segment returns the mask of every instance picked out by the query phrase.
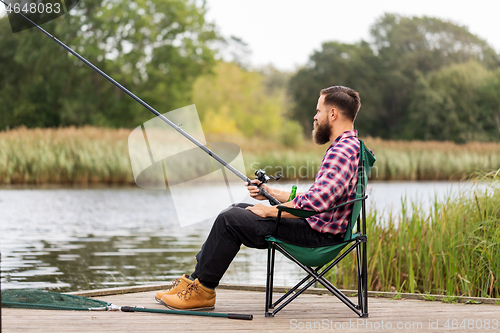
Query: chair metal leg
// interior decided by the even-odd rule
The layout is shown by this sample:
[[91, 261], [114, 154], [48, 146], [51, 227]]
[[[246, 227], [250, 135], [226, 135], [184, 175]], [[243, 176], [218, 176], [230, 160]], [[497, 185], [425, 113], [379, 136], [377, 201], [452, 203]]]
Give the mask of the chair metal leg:
[[306, 290], [312, 285], [313, 285], [316, 280], [317, 279], [314, 279], [311, 281], [305, 286], [292, 296], [286, 300], [286, 301], [273, 311], [273, 315], [277, 314], [280, 311], [291, 302]]
[[[284, 300], [294, 292], [306, 282], [307, 282], [308, 279], [312, 277], [309, 273], [308, 275], [299, 282], [287, 292], [282, 296], [275, 302], [273, 303], [271, 308], [273, 308], [277, 306]], [[315, 271], [317, 272], [323, 267], [317, 267]]]
[[[328, 290], [360, 317], [365, 317], [363, 309], [365, 308], [366, 300], [363, 296], [367, 294], [363, 289], [358, 292], [358, 300], [361, 293], [363, 300], [358, 304], [353, 303], [350, 299], [329, 282], [322, 276], [325, 274], [346, 256], [355, 249], [360, 253], [360, 245], [365, 245], [359, 240], [326, 268], [318, 274], [319, 267], [314, 270], [312, 268], [305, 266], [292, 256], [282, 247], [278, 243], [273, 245], [284, 255], [294, 262], [306, 272], [308, 273], [307, 278], [311, 277], [314, 279], [310, 282], [294, 295], [286, 300], [285, 303], [276, 308], [272, 313], [274, 315], [287, 305], [315, 282], [318, 281]], [[282, 301], [292, 292], [305, 281], [303, 280], [284, 296], [279, 299], [274, 305], [275, 306]], [[358, 277], [363, 275], [358, 265]], [[365, 280], [361, 285], [366, 284]]]
[[275, 256], [275, 243], [272, 244], [271, 255], [271, 266], [270, 285], [269, 304], [270, 309], [274, 308], [272, 300], [273, 292], [274, 280], [274, 276]]
[[[368, 318], [367, 293], [367, 277], [366, 242], [366, 236], [360, 238], [327, 267], [320, 272], [323, 267], [318, 267], [313, 269], [302, 264], [279, 244], [272, 242], [268, 250], [268, 273], [266, 289], [266, 317], [272, 317], [276, 314], [317, 281], [360, 317], [364, 318]], [[273, 279], [275, 252], [276, 248], [286, 257], [295, 263], [305, 271], [308, 275], [297, 284], [277, 301], [273, 305], [272, 300]], [[358, 286], [358, 305], [352, 301], [344, 294], [323, 277], [324, 275], [341, 261], [346, 256], [354, 250], [356, 251]], [[306, 282], [309, 278], [313, 279], [293, 295], [290, 295]], [[269, 309], [274, 309], [270, 313]]]
[[362, 277], [362, 283], [361, 283], [363, 295], [362, 306], [362, 317], [364, 318], [368, 318], [369, 314], [368, 313], [368, 303], [367, 282], [367, 246], [366, 242], [361, 244], [362, 250]]
[[[362, 201], [361, 217], [362, 221], [362, 232], [364, 236], [364, 240], [361, 245], [362, 255], [362, 285], [363, 292], [362, 313], [362, 318], [368, 318], [368, 304], [367, 281], [367, 241], [366, 234], [367, 236], [366, 225], [366, 201]], [[366, 175], [363, 171], [363, 179]], [[364, 183], [364, 178], [363, 181]]]
[[274, 315], [273, 313], [269, 312], [269, 308], [273, 308], [272, 302], [273, 286], [274, 263], [275, 255], [275, 251], [274, 242], [271, 242], [268, 248], [267, 272], [266, 290], [266, 294], [265, 317], [273, 317]]
[[363, 299], [362, 272], [361, 249], [359, 246], [356, 250], [357, 267], [356, 271], [357, 275], [358, 287], [358, 309], [362, 310], [363, 308]]

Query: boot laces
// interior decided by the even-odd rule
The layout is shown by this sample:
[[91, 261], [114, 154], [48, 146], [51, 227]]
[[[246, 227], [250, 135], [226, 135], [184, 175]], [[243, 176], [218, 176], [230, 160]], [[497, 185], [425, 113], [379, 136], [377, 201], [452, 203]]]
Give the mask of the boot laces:
[[173, 284], [172, 288], [175, 287], [180, 283], [181, 279], [182, 278], [176, 278], [176, 279], [172, 281], [172, 286]]
[[189, 300], [193, 292], [198, 293], [199, 293], [199, 289], [198, 284], [195, 283], [195, 282], [191, 282], [186, 288], [179, 292], [177, 294], [179, 298], [184, 298], [185, 300]]

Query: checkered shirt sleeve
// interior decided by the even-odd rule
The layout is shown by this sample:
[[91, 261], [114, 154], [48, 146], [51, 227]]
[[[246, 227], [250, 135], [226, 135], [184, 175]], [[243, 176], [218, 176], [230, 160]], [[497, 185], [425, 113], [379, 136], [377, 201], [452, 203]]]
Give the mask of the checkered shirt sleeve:
[[[318, 211], [323, 211], [329, 208], [347, 201], [355, 199], [356, 196], [357, 170], [359, 158], [358, 155], [360, 145], [357, 136], [357, 131], [353, 130], [344, 132], [328, 149], [323, 159], [314, 183], [307, 192], [296, 197], [293, 201], [294, 208], [304, 209]], [[310, 217], [306, 219], [312, 228], [320, 232], [340, 235], [345, 233], [347, 227], [349, 216], [353, 207], [353, 203], [330, 212], [327, 212]]]

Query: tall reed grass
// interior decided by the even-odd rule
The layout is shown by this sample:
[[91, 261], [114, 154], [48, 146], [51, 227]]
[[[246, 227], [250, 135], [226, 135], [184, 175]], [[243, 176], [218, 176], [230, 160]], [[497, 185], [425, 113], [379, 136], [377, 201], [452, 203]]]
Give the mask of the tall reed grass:
[[0, 133], [0, 184], [34, 184], [57, 183], [71, 183], [80, 184], [100, 182], [105, 183], [133, 183], [133, 177], [128, 156], [127, 139], [130, 130], [113, 130], [89, 127], [82, 128], [40, 129], [31, 129], [21, 128]]
[[[461, 180], [477, 172], [488, 172], [500, 169], [500, 143], [470, 143], [461, 145], [450, 142], [394, 141], [366, 138], [365, 143], [375, 154], [377, 161], [370, 176], [371, 180], [411, 180]], [[272, 174], [284, 171], [284, 177], [289, 179], [302, 178], [313, 179], [318, 169], [324, 154], [328, 146], [318, 146], [310, 142], [305, 143], [300, 147], [293, 149], [275, 146], [269, 149], [265, 149], [265, 144], [255, 142], [254, 146], [249, 146], [249, 143], [242, 142], [241, 145], [244, 152], [245, 161], [251, 166], [267, 167]], [[260, 151], [255, 148], [262, 147]]]
[[[0, 184], [84, 183], [94, 182], [134, 184], [128, 153], [127, 139], [131, 129], [112, 129], [89, 127], [77, 128], [72, 127], [56, 129], [31, 129], [21, 128], [0, 132]], [[373, 150], [377, 158], [377, 162], [372, 171], [371, 180], [460, 180], [475, 172], [496, 170], [500, 168], [500, 143], [472, 143], [461, 145], [448, 142], [420, 142], [386, 141], [378, 139], [365, 138], [366, 145]], [[241, 147], [246, 165], [246, 173], [250, 178], [257, 168], [265, 168], [269, 174], [281, 173], [286, 179], [313, 179], [318, 169], [327, 146], [318, 146], [308, 140], [294, 149], [278, 143], [260, 140], [256, 138], [248, 139], [240, 137], [222, 136], [207, 137], [208, 142], [223, 141], [236, 143]]]
[[[420, 205], [409, 205], [403, 200], [403, 208], [401, 216], [392, 216], [386, 221], [381, 221], [375, 212], [371, 212], [367, 221], [369, 290], [382, 291], [395, 290], [399, 292], [444, 294], [445, 295], [500, 298], [500, 171], [491, 173], [486, 177], [482, 177], [470, 193], [463, 193], [455, 197], [449, 197], [443, 202], [435, 201], [430, 211], [424, 211]], [[350, 255], [344, 259], [336, 271], [330, 274], [328, 278], [342, 287], [356, 289], [355, 273], [356, 269], [354, 256]]]

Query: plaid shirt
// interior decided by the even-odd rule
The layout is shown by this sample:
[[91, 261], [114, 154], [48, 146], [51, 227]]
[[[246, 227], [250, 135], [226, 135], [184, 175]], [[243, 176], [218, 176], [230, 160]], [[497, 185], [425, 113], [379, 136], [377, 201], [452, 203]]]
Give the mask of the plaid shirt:
[[[351, 130], [345, 132], [337, 138], [333, 144], [329, 147], [323, 159], [318, 173], [313, 184], [306, 193], [297, 196], [293, 201], [294, 208], [322, 211], [347, 201], [355, 199], [356, 195], [357, 171], [359, 159], [358, 155], [360, 144], [357, 138], [357, 130]], [[310, 217], [306, 219], [312, 228], [322, 233], [328, 233], [341, 235], [345, 233], [348, 223], [349, 216], [353, 208], [353, 204], [349, 204], [333, 211], [327, 212]]]

